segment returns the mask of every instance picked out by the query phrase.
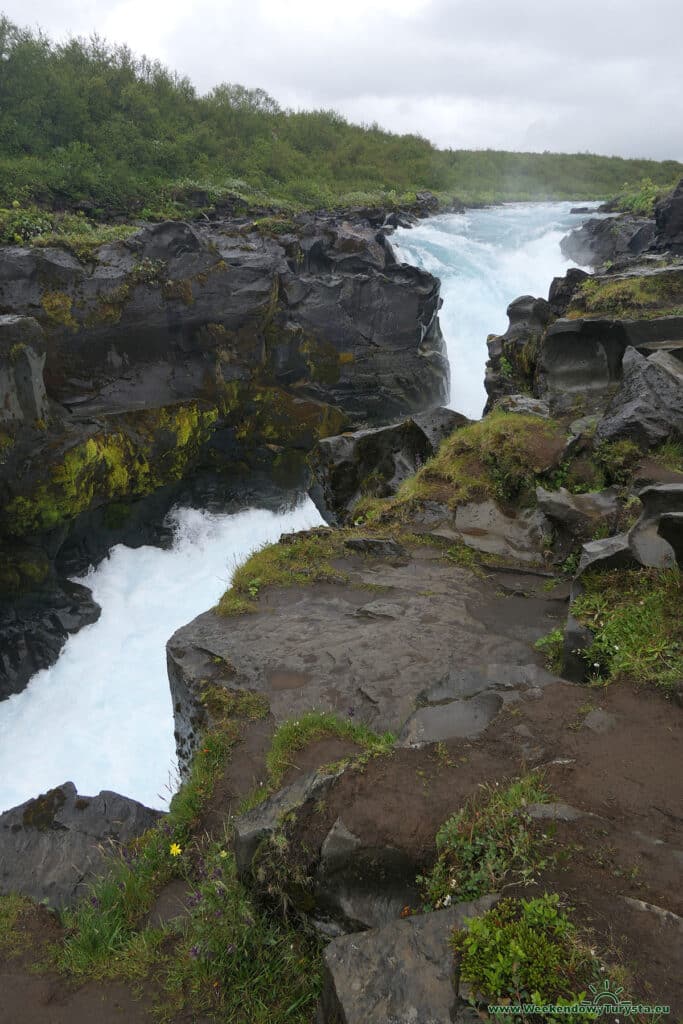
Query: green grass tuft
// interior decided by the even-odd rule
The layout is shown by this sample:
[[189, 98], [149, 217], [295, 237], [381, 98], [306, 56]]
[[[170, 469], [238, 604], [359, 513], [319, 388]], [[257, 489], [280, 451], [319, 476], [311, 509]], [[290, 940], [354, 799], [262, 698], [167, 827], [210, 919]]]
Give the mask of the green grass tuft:
[[652, 684], [669, 691], [683, 676], [683, 592], [680, 572], [676, 569], [668, 570], [642, 569], [629, 571], [618, 570], [581, 577], [585, 592], [572, 604], [572, 614], [583, 624], [590, 628], [596, 638], [585, 656], [593, 664], [595, 672], [610, 681], [622, 679], [642, 684]]

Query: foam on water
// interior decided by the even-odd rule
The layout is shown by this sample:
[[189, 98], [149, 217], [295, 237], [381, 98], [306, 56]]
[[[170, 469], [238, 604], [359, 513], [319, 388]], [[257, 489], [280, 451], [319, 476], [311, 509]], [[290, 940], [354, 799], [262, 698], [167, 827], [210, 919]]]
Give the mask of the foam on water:
[[253, 550], [277, 539], [281, 533], [321, 525], [322, 519], [309, 498], [293, 510], [281, 513], [252, 509], [228, 516], [188, 509], [175, 512], [175, 541], [172, 549], [114, 547], [109, 557], [82, 579], [103, 609], [99, 621], [70, 637], [56, 665], [35, 675], [23, 692], [0, 703], [0, 812], [71, 779], [81, 793], [93, 795], [103, 788], [117, 791], [157, 808], [164, 808], [177, 782], [171, 699], [166, 672], [165, 644], [175, 630], [215, 603], [229, 584], [235, 568]]
[[486, 398], [483, 381], [487, 356], [486, 339], [489, 333], [503, 333], [507, 327], [506, 307], [513, 299], [524, 294], [546, 297], [552, 278], [566, 272], [567, 267], [576, 265], [562, 256], [559, 241], [571, 229], [580, 226], [585, 217], [570, 214], [571, 203], [557, 203], [509, 204], [453, 215], [441, 215], [421, 222], [413, 229], [398, 229], [390, 239], [399, 259], [422, 267], [440, 278], [443, 303], [440, 320], [451, 367], [451, 387], [450, 406], [472, 418], [480, 418]]

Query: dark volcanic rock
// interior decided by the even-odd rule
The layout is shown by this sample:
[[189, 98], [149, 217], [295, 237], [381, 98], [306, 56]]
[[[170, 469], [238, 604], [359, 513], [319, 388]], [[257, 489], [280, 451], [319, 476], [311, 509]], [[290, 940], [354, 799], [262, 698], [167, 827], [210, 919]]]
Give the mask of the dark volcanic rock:
[[563, 487], [551, 492], [539, 487], [536, 490], [538, 508], [555, 526], [574, 540], [587, 541], [593, 534], [598, 526], [615, 527], [620, 506], [618, 501], [619, 490], [616, 486], [602, 491], [579, 494], [572, 494]]
[[668, 541], [665, 523], [664, 532], [660, 529], [660, 524], [665, 515], [683, 514], [683, 484], [671, 483], [650, 486], [643, 489], [638, 494], [644, 508], [640, 517], [629, 532], [629, 543], [635, 556], [642, 565], [663, 568], [672, 568], [675, 559], [674, 548]]
[[0, 634], [2, 641], [0, 652], [0, 700], [22, 691], [34, 673], [51, 665], [55, 662], [69, 634], [98, 620], [101, 607], [93, 600], [90, 589], [65, 579], [46, 591], [0, 601]]
[[564, 316], [572, 298], [579, 287], [590, 275], [586, 272], [578, 268], [569, 268], [565, 276], [554, 278], [549, 289], [548, 301], [554, 313], [558, 316]]
[[583, 265], [598, 266], [608, 260], [613, 260], [622, 256], [637, 256], [649, 247], [654, 237], [655, 222], [648, 218], [639, 218], [632, 215], [622, 215], [611, 219], [591, 219], [561, 240], [560, 247], [565, 257]]
[[683, 512], [668, 512], [661, 515], [658, 527], [658, 532], [667, 542], [673, 549], [679, 568], [683, 569]]
[[55, 908], [72, 905], [84, 891], [88, 878], [96, 874], [103, 864], [108, 842], [126, 843], [150, 828], [162, 814], [137, 802], [109, 791], [102, 791], [95, 797], [79, 797], [73, 783], [67, 783], [0, 815], [0, 894], [17, 893], [28, 896], [37, 901], [46, 900]]
[[463, 927], [465, 920], [485, 913], [499, 898], [493, 894], [475, 901], [393, 922], [382, 928], [334, 939], [323, 954], [325, 975], [322, 1002], [322, 1024], [442, 1024], [454, 1020], [459, 1002], [453, 980], [452, 958], [449, 952], [449, 939], [453, 929]]
[[488, 397], [484, 413], [489, 412], [501, 397], [532, 390], [534, 378], [536, 358], [541, 339], [554, 315], [549, 303], [543, 299], [530, 296], [523, 296], [514, 300], [507, 308], [509, 323], [508, 330], [501, 336], [491, 335], [487, 341], [489, 357], [486, 366], [485, 385]]
[[654, 358], [646, 358], [630, 347], [623, 357], [623, 379], [597, 427], [596, 436], [597, 441], [613, 441], [628, 438], [647, 450], [670, 439], [683, 438], [683, 374], [670, 371]]
[[435, 452], [443, 438], [469, 422], [463, 415], [447, 409], [437, 409], [429, 413], [417, 415], [405, 421], [385, 427], [360, 431], [327, 438], [320, 441], [309, 458], [314, 482], [308, 492], [326, 521], [336, 525], [344, 520], [363, 496], [386, 497], [395, 493], [402, 482], [417, 471], [421, 464]]
[[661, 251], [669, 251], [676, 254], [683, 254], [683, 178], [673, 191], [656, 205], [655, 210], [656, 234], [654, 248]]
[[678, 346], [676, 339], [683, 339], [683, 316], [667, 316], [653, 319], [579, 318], [558, 319], [550, 325], [541, 343], [537, 372], [537, 393], [550, 403], [551, 412], [583, 414], [603, 411], [607, 403], [618, 387], [623, 375], [622, 362], [627, 348], [631, 347], [646, 353], [655, 352], [663, 346]]
[[419, 899], [415, 878], [420, 866], [402, 850], [391, 847], [369, 847], [348, 830], [341, 819], [337, 819], [322, 845], [315, 873], [314, 890], [317, 912], [333, 919], [348, 931], [358, 932], [368, 928], [377, 928], [397, 919], [405, 905], [415, 905]]
[[[449, 369], [438, 322], [439, 282], [429, 274], [399, 263], [380, 231], [384, 212], [377, 221], [310, 214], [297, 218], [296, 233], [271, 238], [262, 226], [230, 221], [190, 224], [171, 222], [147, 226], [125, 241], [102, 246], [87, 263], [59, 248], [0, 247], [0, 519], [0, 553], [26, 541], [49, 558], [49, 574], [78, 572], [120, 540], [136, 545], [164, 535], [163, 517], [185, 481], [201, 476], [229, 482], [254, 470], [288, 475], [288, 467], [325, 435], [337, 433], [352, 423], [373, 423], [432, 408], [446, 397]], [[37, 627], [34, 644], [40, 665], [49, 654]], [[61, 614], [42, 586], [47, 616]], [[7, 591], [16, 596], [16, 572], [13, 567]], [[24, 573], [21, 592], [37, 589]], [[428, 209], [433, 197], [424, 195], [418, 209]], [[7, 582], [0, 557], [0, 588]], [[58, 650], [64, 636], [58, 632], [52, 648]]]

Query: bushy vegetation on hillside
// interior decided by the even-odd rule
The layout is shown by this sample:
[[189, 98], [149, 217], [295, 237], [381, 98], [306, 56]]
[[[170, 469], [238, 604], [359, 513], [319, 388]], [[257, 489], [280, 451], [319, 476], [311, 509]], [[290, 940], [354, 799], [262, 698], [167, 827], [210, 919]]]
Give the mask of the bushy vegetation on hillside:
[[0, 206], [10, 207], [15, 202], [59, 209], [82, 208], [93, 217], [181, 215], [187, 204], [207, 207], [229, 194], [248, 203], [307, 207], [398, 201], [423, 188], [470, 202], [518, 198], [605, 197], [616, 193], [623, 182], [649, 178], [658, 186], [669, 185], [683, 175], [682, 164], [577, 155], [507, 153], [492, 151], [438, 150], [421, 136], [391, 134], [374, 125], [354, 126], [332, 110], [297, 112], [282, 109], [265, 91], [224, 83], [201, 97], [190, 82], [154, 62], [134, 56], [125, 46], [110, 46], [97, 37], [54, 44], [45, 35], [18, 28], [0, 17]]

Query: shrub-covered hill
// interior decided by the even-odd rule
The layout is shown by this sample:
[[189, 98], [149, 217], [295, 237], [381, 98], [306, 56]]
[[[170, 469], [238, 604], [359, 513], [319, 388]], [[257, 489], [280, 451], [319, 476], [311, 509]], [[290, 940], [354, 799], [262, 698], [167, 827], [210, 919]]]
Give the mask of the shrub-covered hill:
[[581, 155], [439, 150], [421, 136], [391, 134], [374, 125], [354, 126], [332, 110], [287, 111], [262, 90], [224, 83], [200, 97], [190, 81], [143, 57], [137, 58], [125, 47], [108, 45], [98, 38], [55, 44], [42, 34], [19, 28], [2, 16], [0, 30], [0, 205], [35, 203], [56, 208], [82, 207], [98, 219], [129, 214], [173, 216], [188, 200], [194, 205], [209, 205], [229, 191], [253, 202], [315, 206], [388, 201], [423, 188], [468, 202], [533, 198], [599, 198], [614, 194], [626, 180], [651, 179], [655, 186], [669, 185], [683, 175], [683, 164]]

